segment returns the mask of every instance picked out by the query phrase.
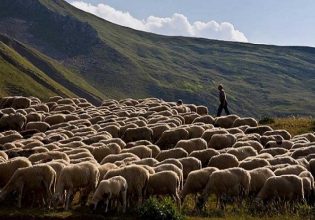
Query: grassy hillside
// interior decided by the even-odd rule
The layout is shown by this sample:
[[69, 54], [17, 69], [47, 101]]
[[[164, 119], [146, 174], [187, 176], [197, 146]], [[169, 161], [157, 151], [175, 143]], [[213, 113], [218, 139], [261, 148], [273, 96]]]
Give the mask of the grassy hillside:
[[96, 96], [104, 97], [103, 95], [87, 83], [86, 81], [63, 66], [56, 61], [46, 56], [35, 50], [5, 36], [0, 34], [0, 70], [1, 74], [0, 87], [0, 93], [2, 96], [11, 95], [37, 96], [45, 100], [50, 96], [59, 95], [66, 97], [75, 97], [77, 96], [89, 98], [92, 102], [97, 103], [101, 99]]
[[282, 47], [228, 42], [193, 38], [175, 37], [167, 37], [133, 30], [113, 24], [77, 9], [62, 0], [1, 0], [0, 5], [0, 31], [28, 45], [60, 63], [75, 75], [68, 75], [70, 80], [80, 77], [76, 84], [81, 88], [80, 82], [83, 78], [90, 87], [84, 89], [97, 96], [118, 98], [129, 97], [138, 98], [152, 96], [170, 100], [182, 99], [186, 102], [207, 105], [212, 113], [216, 112], [217, 105], [217, 84], [221, 83], [225, 85], [232, 112], [242, 115], [261, 117], [265, 116], [306, 115], [315, 116], [315, 48], [299, 47]]

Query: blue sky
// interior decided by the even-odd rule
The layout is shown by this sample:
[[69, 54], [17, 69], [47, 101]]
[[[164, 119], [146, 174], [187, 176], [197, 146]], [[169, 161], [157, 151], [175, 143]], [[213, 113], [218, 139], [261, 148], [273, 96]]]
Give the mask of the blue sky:
[[88, 11], [115, 23], [141, 30], [168, 35], [176, 35], [211, 38], [217, 39], [258, 43], [282, 45], [299, 45], [315, 47], [315, 0], [81, 0], [69, 0], [67, 1], [82, 9]]

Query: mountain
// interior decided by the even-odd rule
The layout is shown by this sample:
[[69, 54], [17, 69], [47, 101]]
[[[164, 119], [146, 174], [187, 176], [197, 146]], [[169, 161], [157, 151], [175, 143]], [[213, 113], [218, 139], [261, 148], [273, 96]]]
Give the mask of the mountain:
[[[193, 38], [177, 37], [169, 37], [138, 31], [111, 23], [75, 8], [63, 0], [0, 0], [1, 64], [1, 76], [13, 71], [18, 76], [12, 80], [0, 80], [0, 94], [16, 94], [20, 92], [44, 97], [61, 92], [66, 96], [78, 96], [85, 97], [96, 103], [105, 98], [123, 98], [127, 97], [140, 98], [152, 96], [174, 101], [180, 98], [185, 102], [203, 104], [209, 107], [210, 112], [215, 113], [218, 104], [216, 87], [220, 83], [224, 84], [232, 112], [239, 114], [260, 117], [264, 116], [305, 115], [315, 116], [315, 48], [305, 47], [284, 47], [265, 45], [260, 45]], [[20, 68], [19, 63], [26, 63], [39, 75], [52, 82], [46, 92], [41, 92], [46, 86]], [[10, 59], [15, 62], [9, 62], [4, 58], [8, 51], [13, 54]], [[37, 83], [38, 87], [29, 86], [33, 81]], [[28, 77], [28, 83], [21, 83]]]

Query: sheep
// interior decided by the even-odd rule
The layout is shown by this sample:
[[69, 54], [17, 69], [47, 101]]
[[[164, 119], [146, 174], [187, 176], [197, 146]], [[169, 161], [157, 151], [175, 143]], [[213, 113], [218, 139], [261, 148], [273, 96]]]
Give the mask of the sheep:
[[113, 138], [117, 138], [119, 137], [120, 127], [115, 125], [109, 125], [107, 126], [106, 126], [98, 130], [99, 132], [104, 131], [108, 132], [109, 133], [110, 133]]
[[127, 212], [126, 211], [126, 209], [127, 197], [126, 199], [128, 186], [126, 179], [120, 176], [117, 176], [110, 178], [107, 180], [102, 180], [99, 184], [93, 196], [91, 204], [95, 205], [94, 206], [94, 211], [97, 207], [97, 204], [102, 200], [104, 199], [104, 195], [106, 197], [105, 202], [106, 207], [105, 209], [105, 213], [109, 212], [108, 211], [108, 207], [109, 203], [112, 199], [120, 199], [122, 202], [123, 209], [123, 213]]
[[235, 143], [236, 141], [236, 137], [234, 135], [228, 134], [214, 134], [211, 138], [209, 142], [208, 143], [208, 147], [211, 148], [218, 150], [220, 150], [226, 148], [232, 147]]
[[302, 178], [294, 175], [285, 175], [281, 176], [273, 176], [267, 179], [267, 180], [262, 188], [258, 194], [256, 198], [258, 200], [269, 201], [278, 198], [288, 201], [300, 201], [304, 200], [303, 182]]
[[27, 123], [31, 122], [42, 121], [42, 114], [36, 113], [31, 113], [26, 115]]
[[178, 159], [170, 158], [171, 159], [166, 159], [156, 164], [155, 163], [155, 167], [156, 167], [163, 164], [172, 164], [176, 166], [181, 170], [183, 170], [183, 166], [182, 164]]
[[311, 196], [313, 195], [314, 185], [314, 178], [310, 172], [308, 171], [304, 171], [300, 173], [299, 176], [300, 177], [302, 178], [303, 182], [304, 195], [307, 200], [308, 201], [309, 201]]
[[202, 122], [206, 124], [214, 124], [214, 120], [215, 121], [213, 117], [209, 115], [202, 115], [204, 116], [200, 116], [194, 119], [195, 120], [191, 123], [193, 124], [197, 123]]
[[214, 134], [228, 134], [228, 131], [224, 129], [212, 128], [214, 129], [209, 129], [205, 130], [201, 137], [202, 138], [203, 138], [208, 144]]
[[82, 195], [81, 194], [82, 204], [84, 204], [88, 196], [91, 191], [95, 190], [96, 187], [99, 181], [100, 174], [97, 166], [91, 163], [87, 162], [77, 164], [72, 164], [67, 166], [62, 169], [56, 185], [56, 192], [54, 198], [59, 200], [59, 202], [63, 202], [63, 198], [64, 192], [66, 196], [65, 201], [65, 210], [68, 210], [71, 202], [71, 198], [74, 194], [76, 189], [81, 189]]
[[275, 175], [271, 169], [264, 167], [260, 167], [249, 171], [250, 177], [251, 175], [250, 189], [249, 191], [251, 196], [256, 196], [260, 191], [269, 177], [271, 177], [275, 176]]
[[272, 155], [273, 156], [279, 155], [283, 155], [289, 152], [287, 151], [289, 150], [287, 150], [283, 148], [267, 148], [269, 149], [264, 149], [260, 151], [260, 154], [264, 153], [268, 153]]
[[124, 133], [122, 136], [122, 138], [125, 142], [129, 142], [141, 140], [145, 140], [152, 141], [153, 132], [152, 129], [151, 129], [147, 127], [139, 127], [135, 128], [128, 128]]
[[21, 157], [17, 157], [0, 163], [0, 188], [6, 185], [10, 179], [17, 169], [25, 167], [29, 167], [33, 165], [31, 163], [27, 158]]
[[185, 114], [181, 114], [181, 115], [184, 119], [184, 124], [192, 124], [192, 122], [193, 122], [195, 118], [199, 117], [199, 114], [195, 113], [189, 113]]
[[168, 150], [163, 150], [159, 153], [155, 159], [159, 160], [157, 161], [162, 161], [166, 159], [172, 158], [176, 159], [183, 158], [188, 156], [188, 153], [183, 149], [179, 148], [176, 148]]
[[111, 154], [117, 154], [121, 152], [121, 150], [118, 144], [110, 144], [106, 146], [93, 147], [91, 151], [91, 153], [96, 160], [100, 163], [105, 157]]
[[306, 171], [308, 170], [304, 167], [300, 165], [291, 165], [283, 168], [279, 168], [274, 171], [274, 172], [276, 176], [287, 175], [297, 175], [297, 176], [301, 173], [305, 171]]
[[0, 199], [4, 199], [8, 194], [14, 191], [18, 191], [19, 194], [18, 199], [18, 208], [21, 208], [21, 204], [24, 191], [33, 191], [37, 192], [43, 189], [46, 195], [46, 200], [45, 200], [48, 204], [48, 209], [55, 189], [56, 173], [49, 165], [36, 165], [29, 167], [25, 167], [17, 169], [6, 185], [5, 185], [0, 194]]
[[175, 148], [180, 148], [184, 149], [189, 155], [192, 151], [197, 150], [203, 150], [207, 148], [207, 143], [204, 139], [200, 138], [193, 138], [195, 139], [183, 140], [179, 141], [175, 146]]
[[188, 174], [186, 181], [181, 192], [180, 191], [180, 196], [182, 203], [183, 203], [187, 195], [191, 194], [195, 194], [195, 195], [199, 193], [200, 194], [206, 186], [208, 182], [209, 177], [213, 172], [219, 170], [216, 168], [212, 167], [209, 167], [193, 171]]
[[50, 125], [48, 123], [44, 122], [36, 121], [37, 122], [32, 121], [34, 122], [28, 122], [25, 128], [26, 129], [30, 129], [28, 130], [35, 129], [41, 132], [45, 132], [50, 129]]
[[7, 159], [8, 161], [8, 156], [4, 151], [0, 151], [0, 158], [3, 158], [5, 162]]
[[216, 118], [214, 123], [215, 127], [227, 128], [231, 128], [232, 127], [235, 120], [239, 118], [239, 116], [235, 115], [227, 115], [229, 116], [224, 116], [218, 117]]
[[293, 137], [293, 139], [300, 138], [305, 138], [311, 142], [315, 142], [315, 134], [313, 133], [304, 133], [306, 134], [297, 135]]
[[180, 162], [183, 166], [183, 175], [185, 181], [188, 175], [191, 171], [198, 170], [202, 168], [201, 161], [196, 158], [192, 157], [187, 157], [179, 159]]
[[267, 143], [271, 141], [275, 141], [279, 142], [283, 140], [284, 140], [282, 136], [278, 135], [270, 135], [268, 136], [264, 135], [260, 137], [260, 143], [264, 146], [266, 146]]
[[271, 131], [267, 131], [262, 135], [267, 136], [278, 135], [282, 136], [285, 140], [289, 140], [291, 139], [291, 135], [288, 131], [284, 130], [275, 130]]
[[99, 133], [96, 135], [88, 136], [88, 138], [82, 141], [86, 144], [89, 145], [90, 145], [94, 143], [98, 143], [99, 142], [102, 140], [108, 140], [112, 138], [110, 134], [106, 132], [105, 134], [101, 134]]
[[286, 140], [280, 140], [276, 141], [270, 141], [266, 143], [265, 148], [277, 148], [275, 147], [283, 148], [289, 150], [293, 147], [294, 143], [290, 141]]
[[106, 180], [112, 177], [117, 176], [121, 176], [125, 178], [127, 182], [128, 187], [127, 192], [128, 200], [132, 201], [131, 200], [131, 198], [135, 198], [134, 199], [133, 201], [137, 201], [138, 204], [140, 204], [142, 200], [144, 191], [148, 183], [149, 179], [149, 172], [144, 168], [140, 166], [136, 165], [130, 165], [128, 166], [116, 169], [110, 170], [107, 172], [103, 179]]
[[236, 137], [241, 137], [245, 136], [245, 134], [241, 129], [237, 128], [230, 128], [225, 130], [229, 131], [227, 132], [229, 133], [238, 136]]
[[190, 157], [194, 157], [200, 160], [202, 164], [202, 167], [206, 167], [208, 165], [209, 161], [212, 157], [221, 154], [218, 151], [210, 148], [208, 148], [208, 149], [196, 151], [191, 152], [189, 155]]
[[197, 112], [197, 106], [193, 104], [185, 104], [185, 106], [189, 108], [191, 112]]
[[189, 139], [200, 138], [203, 134], [205, 130], [202, 126], [194, 125], [190, 125], [185, 127], [184, 127], [189, 133]]
[[72, 115], [65, 115], [65, 122], [74, 121], [74, 120], [78, 120], [81, 118], [79, 116], [75, 114], [70, 114]]
[[5, 135], [7, 136], [0, 137], [0, 145], [3, 145], [7, 143], [14, 142], [23, 138], [23, 136], [18, 133], [12, 133], [14, 134]]
[[266, 132], [268, 131], [272, 131], [273, 129], [269, 126], [263, 125], [259, 125], [261, 126], [254, 127], [250, 127], [245, 130], [246, 135], [247, 134], [251, 134], [256, 133], [260, 135], [262, 135]]
[[231, 154], [236, 156], [239, 161], [241, 161], [249, 157], [253, 157], [259, 154], [257, 152], [255, 149], [250, 146], [242, 146], [244, 147], [234, 148], [233, 148], [227, 151], [227, 153]]
[[239, 166], [239, 162], [236, 156], [226, 153], [225, 153], [218, 155], [214, 156], [209, 160], [208, 167], [215, 167], [219, 169], [226, 169], [230, 168], [237, 167]]
[[166, 163], [165, 164], [161, 164], [155, 167], [153, 167], [153, 168], [156, 174], [157, 173], [163, 171], [172, 171], [176, 173], [177, 174], [180, 181], [180, 189], [182, 189], [184, 180], [183, 173], [182, 169], [181, 169], [175, 165], [174, 164]]
[[153, 133], [152, 136], [152, 141], [155, 142], [159, 139], [163, 132], [167, 130], [170, 130], [170, 126], [169, 126], [166, 124], [157, 124], [159, 125], [153, 124], [153, 126], [149, 126], [151, 129]]
[[70, 159], [70, 163], [71, 161], [72, 160], [83, 158], [90, 158], [94, 159], [93, 155], [89, 152], [82, 152], [80, 153], [79, 153], [68, 155]]
[[134, 158], [136, 160], [140, 160], [140, 158], [134, 154], [132, 153], [123, 153], [119, 154], [111, 154], [107, 156], [102, 160], [100, 164], [103, 165], [101, 164], [110, 163], [114, 163], [118, 161], [121, 161], [127, 158]]
[[179, 208], [180, 206], [180, 199], [178, 194], [179, 190], [180, 182], [178, 175], [175, 172], [171, 171], [163, 171], [154, 174], [149, 177], [148, 183], [145, 192], [145, 197], [152, 195], [168, 195], [172, 197], [176, 202]]
[[13, 101], [11, 107], [15, 109], [22, 109], [29, 108], [31, 105], [31, 100], [28, 98], [24, 97], [16, 96]]
[[49, 112], [49, 108], [47, 104], [36, 104], [38, 105], [34, 105], [31, 107], [35, 109], [34, 110], [38, 111], [47, 112], [45, 113]]
[[105, 144], [109, 144], [114, 143], [119, 145], [121, 149], [124, 149], [126, 145], [126, 144], [122, 139], [118, 138], [111, 138], [113, 139], [105, 140], [101, 140], [100, 142]]
[[52, 152], [48, 152], [32, 154], [28, 159], [33, 163], [37, 162], [41, 160], [49, 160], [58, 159], [62, 159], [68, 162], [70, 162], [70, 160], [69, 156], [62, 152], [50, 151]]
[[44, 122], [48, 123], [50, 126], [58, 124], [65, 122], [65, 116], [62, 114], [52, 114], [54, 115], [50, 115], [46, 117], [45, 116]]
[[152, 158], [144, 158], [146, 159], [142, 159], [138, 161], [133, 162], [133, 164], [140, 165], [146, 165], [152, 167], [158, 163], [158, 161], [156, 159]]
[[299, 164], [298, 161], [297, 161], [291, 157], [289, 156], [279, 156], [281, 157], [272, 158], [268, 159], [268, 161], [270, 164], [271, 165], [286, 164], [297, 165]]
[[253, 118], [248, 117], [246, 118], [239, 118], [235, 120], [232, 126], [235, 127], [237, 127], [247, 125], [251, 127], [256, 127], [258, 126], [258, 122]]
[[315, 144], [314, 146], [302, 147], [304, 148], [297, 149], [293, 152], [291, 156], [292, 156], [292, 158], [296, 159], [307, 156], [307, 155], [314, 154], [315, 152]]
[[139, 141], [131, 142], [127, 143], [125, 147], [126, 148], [131, 148], [137, 146], [143, 145], [148, 146], [146, 145], [151, 145], [153, 144], [149, 141], [145, 140], [137, 140]]
[[156, 158], [159, 153], [161, 152], [160, 148], [156, 145], [150, 144], [152, 145], [148, 145], [145, 147], [149, 147], [147, 148], [151, 149], [152, 153], [152, 157], [155, 158]]
[[223, 200], [223, 196], [230, 196], [235, 197], [240, 203], [244, 197], [249, 194], [251, 176], [250, 176], [249, 172], [241, 168], [230, 168], [228, 169], [215, 171], [210, 175], [209, 180], [200, 197], [198, 197], [197, 204], [197, 208], [202, 208], [207, 200], [210, 194], [213, 193], [217, 196], [217, 207], [219, 204], [221, 208], [225, 207], [225, 204]]
[[[61, 171], [65, 166], [69, 165], [70, 164], [66, 161], [62, 160], [55, 160], [48, 162], [42, 164], [48, 165], [52, 168], [53, 168], [56, 173], [56, 183], [60, 175]], [[39, 164], [41, 164], [40, 162]]]
[[197, 107], [196, 112], [200, 115], [208, 115], [208, 108], [206, 106], [200, 105], [198, 106]]
[[162, 150], [167, 149], [173, 147], [177, 144], [177, 142], [181, 140], [185, 140], [189, 138], [189, 133], [186, 129], [182, 128], [178, 128], [176, 129], [168, 130], [164, 131], [159, 139], [155, 144], [159, 146]]
[[251, 159], [247, 159], [240, 162], [239, 167], [240, 167], [246, 170], [251, 170], [256, 169], [262, 167], [269, 166], [270, 164], [266, 159], [258, 158], [253, 158]]
[[250, 146], [254, 148], [258, 153], [263, 149], [263, 146], [257, 141], [252, 140], [250, 141], [238, 141], [231, 147], [236, 148], [244, 146]]
[[139, 145], [141, 146], [136, 146], [129, 149], [124, 149], [120, 152], [123, 153], [132, 153], [136, 155], [141, 159], [147, 158], [151, 158], [152, 156], [152, 150], [149, 148], [143, 145]]

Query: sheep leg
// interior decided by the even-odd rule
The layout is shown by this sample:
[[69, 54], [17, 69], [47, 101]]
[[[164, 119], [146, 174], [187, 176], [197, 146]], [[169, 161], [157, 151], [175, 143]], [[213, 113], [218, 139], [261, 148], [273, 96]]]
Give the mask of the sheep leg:
[[122, 192], [122, 198], [123, 212], [124, 214], [126, 211], [126, 206], [127, 202], [126, 199], [127, 201], [126, 194], [127, 196], [127, 191], [123, 191], [125, 192]]
[[109, 199], [108, 196], [105, 201], [105, 205], [106, 209], [105, 207], [105, 213], [109, 212], [108, 211]]
[[70, 200], [71, 197], [73, 193], [73, 190], [71, 189], [69, 189], [66, 195], [66, 205], [65, 210], [69, 210]]
[[181, 212], [181, 204], [180, 199], [177, 193], [175, 196], [175, 199], [177, 206]]
[[[50, 191], [50, 186], [45, 182], [44, 181], [44, 185], [46, 193], [47, 199], [45, 200], [45, 196], [43, 196], [43, 200], [45, 201], [46, 201], [48, 208], [49, 209], [51, 208], [51, 204], [52, 196], [53, 196], [51, 190]], [[45, 202], [44, 203], [45, 205]]]
[[22, 184], [19, 190], [18, 203], [18, 208], [21, 208], [22, 204], [21, 206], [22, 202], [22, 198], [23, 192], [24, 184]]

